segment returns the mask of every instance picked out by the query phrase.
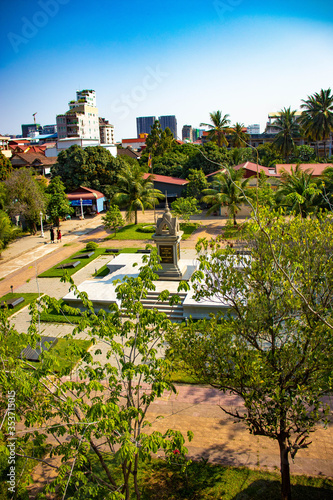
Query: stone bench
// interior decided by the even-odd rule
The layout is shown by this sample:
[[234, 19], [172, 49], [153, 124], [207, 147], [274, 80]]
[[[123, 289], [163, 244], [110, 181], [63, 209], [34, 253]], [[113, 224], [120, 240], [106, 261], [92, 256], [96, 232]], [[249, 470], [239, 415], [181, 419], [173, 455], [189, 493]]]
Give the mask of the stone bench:
[[105, 251], [105, 253], [119, 254], [117, 253], [119, 253], [119, 249], [113, 249], [107, 248]]
[[85, 253], [72, 257], [74, 259], [79, 257], [80, 258], [90, 258], [93, 254], [94, 256], [94, 251]]
[[138, 253], [147, 254], [151, 253], [151, 250], [149, 249], [139, 249], [135, 252]]
[[63, 269], [74, 268], [78, 266], [81, 262], [78, 259], [78, 261], [67, 263], [59, 266], [55, 269]]
[[5, 300], [7, 301], [2, 301], [0, 305], [2, 307], [0, 308], [4, 308], [7, 304], [7, 308], [12, 309], [17, 305], [23, 302], [24, 302], [25, 299], [22, 297], [16, 297], [14, 298]]

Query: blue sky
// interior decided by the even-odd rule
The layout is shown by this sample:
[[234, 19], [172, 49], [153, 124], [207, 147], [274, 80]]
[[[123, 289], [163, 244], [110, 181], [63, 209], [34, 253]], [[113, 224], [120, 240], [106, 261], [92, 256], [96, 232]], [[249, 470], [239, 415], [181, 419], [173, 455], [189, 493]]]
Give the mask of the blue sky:
[[136, 136], [136, 116], [176, 114], [178, 122], [178, 136], [184, 123], [198, 128], [200, 122], [209, 122], [209, 112], [219, 110], [230, 115], [231, 122], [259, 123], [264, 130], [268, 113], [286, 107], [299, 108], [302, 99], [322, 88], [333, 87], [333, 18], [331, 2], [324, 0], [313, 1], [283, 0], [268, 3], [261, 0], [193, 0], [161, 2], [157, 0], [117, 2], [113, 0], [97, 0], [93, 2], [73, 0], [18, 0], [14, 2], [2, 2], [1, 10], [0, 99], [0, 134], [12, 133], [21, 134], [21, 123], [31, 123], [33, 112], [40, 124], [55, 123], [56, 115], [65, 112], [77, 89], [90, 88], [96, 90], [99, 114], [114, 124], [116, 139]]

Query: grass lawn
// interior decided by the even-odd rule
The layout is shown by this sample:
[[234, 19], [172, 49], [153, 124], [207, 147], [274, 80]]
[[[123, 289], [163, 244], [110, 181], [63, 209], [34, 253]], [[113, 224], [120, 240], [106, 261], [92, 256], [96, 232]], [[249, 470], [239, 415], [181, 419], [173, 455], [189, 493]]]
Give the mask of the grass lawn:
[[[117, 231], [116, 236], [114, 233], [106, 237], [105, 240], [151, 240], [153, 233], [148, 233], [140, 232], [140, 228], [151, 226], [153, 224], [142, 223], [136, 224], [130, 224], [125, 226]], [[180, 223], [180, 228], [184, 233], [182, 239], [187, 239], [197, 228], [201, 224], [189, 222], [191, 223]]]
[[199, 223], [194, 223], [190, 222], [188, 223], [180, 223], [180, 230], [184, 231], [183, 235], [182, 236], [182, 240], [185, 240], [189, 238], [192, 234], [200, 225]]
[[59, 367], [55, 367], [54, 371], [57, 372], [65, 370], [69, 373], [80, 360], [83, 353], [87, 351], [92, 344], [91, 340], [71, 339], [58, 338], [56, 342], [49, 351], [56, 356], [59, 363]]
[[59, 301], [60, 305], [61, 311], [57, 311], [54, 307], [50, 306], [47, 311], [42, 311], [40, 314], [40, 322], [63, 323], [74, 323], [74, 324], [78, 323], [82, 316], [78, 313], [78, 309], [72, 307], [67, 304], [62, 300]]
[[[280, 485], [280, 474], [263, 470], [253, 470], [245, 468], [240, 468], [209, 464], [204, 460], [191, 463], [187, 469], [186, 475], [181, 473], [179, 465], [168, 465], [165, 461], [153, 459], [150, 463], [142, 463], [139, 467], [138, 479], [139, 487], [142, 493], [141, 500], [269, 500], [281, 500]], [[304, 476], [293, 476], [291, 480], [292, 484], [292, 500], [331, 500], [333, 492], [333, 481], [323, 478], [316, 478]], [[101, 475], [101, 468], [95, 457], [90, 454], [92, 469]], [[69, 494], [73, 492], [71, 485], [68, 490]], [[135, 500], [136, 496], [130, 495], [131, 500]], [[114, 477], [120, 477], [116, 472]], [[103, 480], [107, 480], [105, 474]]]
[[0, 302], [2, 302], [10, 299], [15, 298], [23, 297], [25, 300], [16, 306], [12, 309], [8, 309], [9, 316], [15, 313], [24, 307], [28, 305], [39, 297], [39, 293], [8, 293], [0, 298]]
[[[39, 275], [40, 278], [47, 277], [45, 278], [55, 277], [60, 278], [66, 274], [70, 276], [72, 275], [84, 267], [98, 257], [104, 254], [106, 249], [101, 247], [96, 249], [91, 257], [87, 258], [80, 259], [80, 255], [89, 252], [85, 249], [72, 255], [70, 257], [59, 263], [55, 266], [44, 272]], [[80, 260], [80, 264], [74, 268], [56, 269], [61, 265], [68, 263], [74, 262], [76, 260]]]
[[117, 231], [117, 234], [113, 233], [106, 237], [105, 240], [150, 240], [153, 233], [148, 233], [140, 232], [139, 229], [147, 226], [152, 226], [152, 224], [144, 223], [140, 223], [136, 225], [134, 224], [130, 224], [125, 226]]
[[[205, 464], [204, 462], [194, 462], [188, 467], [187, 478], [176, 471], [172, 471], [164, 462], [154, 461], [141, 478], [143, 489], [142, 500], [176, 500], [180, 499], [195, 500], [275, 500], [280, 500], [281, 496], [280, 489], [280, 475], [262, 470], [253, 470], [242, 468], [225, 467], [218, 465]], [[292, 500], [328, 500], [332, 498], [333, 492], [333, 481], [322, 478], [314, 478], [303, 476], [292, 476]]]

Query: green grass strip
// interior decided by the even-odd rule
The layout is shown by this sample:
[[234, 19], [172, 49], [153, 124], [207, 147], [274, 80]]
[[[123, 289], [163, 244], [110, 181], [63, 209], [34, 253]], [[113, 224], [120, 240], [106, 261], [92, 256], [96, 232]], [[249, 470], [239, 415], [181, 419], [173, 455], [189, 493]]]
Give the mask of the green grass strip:
[[15, 298], [23, 297], [24, 298], [24, 302], [22, 302], [14, 307], [13, 309], [9, 308], [8, 309], [8, 315], [10, 316], [30, 304], [32, 301], [37, 300], [40, 295], [37, 293], [18, 293], [14, 292], [16, 293], [8, 293], [0, 298], [0, 302], [2, 302]]

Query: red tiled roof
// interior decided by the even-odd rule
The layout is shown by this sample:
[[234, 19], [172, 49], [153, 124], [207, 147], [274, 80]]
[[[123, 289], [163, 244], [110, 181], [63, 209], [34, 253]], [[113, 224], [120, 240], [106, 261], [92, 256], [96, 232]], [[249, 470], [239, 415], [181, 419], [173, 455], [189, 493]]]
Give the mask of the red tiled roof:
[[[243, 168], [244, 169], [252, 172], [257, 173], [257, 164], [252, 162], [247, 162], [243, 163], [233, 167], [235, 171], [236, 170], [239, 170]], [[259, 172], [263, 171], [267, 176], [276, 175], [270, 173], [268, 168], [264, 166], [258, 164], [258, 168]]]
[[146, 141], [146, 137], [144, 138], [140, 138], [126, 139], [122, 139], [121, 143], [145, 143]]
[[[244, 170], [249, 172], [253, 172], [254, 176], [257, 172], [257, 164], [250, 162], [247, 162], [240, 164], [233, 167], [232, 168], [237, 171], [241, 169], [245, 169]], [[277, 175], [275, 173], [271, 173], [269, 169], [266, 167], [258, 164], [258, 168], [259, 172], [263, 171], [267, 176], [273, 176]], [[218, 173], [223, 172], [226, 170], [225, 168], [206, 175], [206, 177], [210, 177], [215, 175]]]
[[72, 192], [66, 195], [69, 200], [86, 199], [97, 199], [104, 198], [104, 194], [96, 190], [87, 187], [81, 186], [79, 188]]
[[[310, 164], [300, 164], [299, 166], [303, 171], [308, 170], [312, 173], [313, 176], [320, 176], [322, 175], [324, 170], [328, 167], [333, 167], [332, 163], [328, 163], [312, 164], [308, 163]], [[296, 167], [296, 164], [276, 164], [276, 171], [278, 176], [281, 176], [281, 173], [284, 171], [291, 173], [291, 169], [292, 167], [294, 171]]]
[[179, 185], [185, 185], [190, 181], [187, 181], [187, 180], [169, 176], [167, 176], [156, 174], [145, 173], [143, 176], [145, 180], [146, 179], [151, 175], [152, 175], [154, 181], [168, 184]]
[[17, 157], [24, 161], [27, 165], [31, 165], [36, 162], [40, 163], [42, 165], [52, 165], [56, 163], [57, 161], [57, 157], [47, 157], [42, 153], [28, 152], [26, 153], [14, 153], [12, 157], [11, 156], [11, 160], [17, 158]]

